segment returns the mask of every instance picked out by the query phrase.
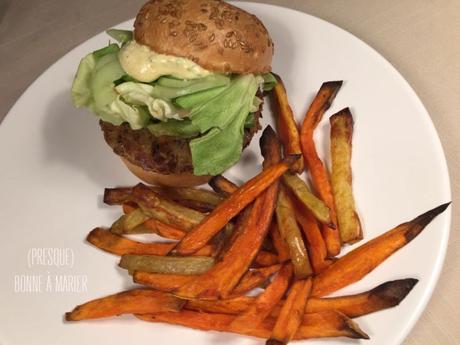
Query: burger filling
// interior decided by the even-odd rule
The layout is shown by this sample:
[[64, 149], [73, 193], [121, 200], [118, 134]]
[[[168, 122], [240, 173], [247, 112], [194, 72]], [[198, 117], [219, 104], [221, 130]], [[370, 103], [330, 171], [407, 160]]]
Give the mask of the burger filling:
[[117, 40], [121, 45], [113, 43], [84, 57], [81, 61], [72, 86], [73, 101], [76, 107], [87, 107], [103, 121], [116, 126], [127, 125], [133, 130], [147, 130], [154, 136], [167, 136], [179, 139], [188, 139], [194, 175], [216, 175], [221, 173], [239, 160], [243, 147], [244, 129], [254, 124], [254, 113], [258, 110], [262, 100], [258, 91], [271, 89], [277, 81], [271, 74], [256, 75], [252, 74], [240, 75], [214, 73], [203, 68], [189, 59], [159, 54], [133, 40], [131, 31], [117, 30], [109, 30], [108, 34]]

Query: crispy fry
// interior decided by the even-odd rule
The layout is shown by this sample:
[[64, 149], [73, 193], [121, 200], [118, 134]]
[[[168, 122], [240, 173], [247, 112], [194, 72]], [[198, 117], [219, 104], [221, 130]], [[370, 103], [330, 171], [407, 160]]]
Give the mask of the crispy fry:
[[331, 159], [332, 163], [331, 176], [331, 182], [341, 239], [343, 243], [355, 243], [363, 238], [362, 229], [358, 215], [355, 209], [355, 203], [352, 188], [352, 176], [351, 165], [352, 147], [353, 125], [353, 117], [348, 107], [331, 116], [329, 120], [331, 125]]
[[120, 255], [131, 254], [166, 255], [174, 245], [174, 243], [144, 243], [130, 240], [121, 236], [114, 234], [107, 230], [100, 228], [96, 228], [91, 231], [87, 237], [87, 241], [100, 249], [113, 254]]
[[426, 212], [410, 221], [402, 224], [353, 250], [342, 257], [332, 264], [315, 278], [312, 292], [312, 296], [321, 297], [329, 294], [339, 289], [358, 281], [378, 266], [382, 262], [399, 249], [403, 247], [414, 239], [435, 217], [441, 213], [448, 207], [450, 203], [446, 203]]
[[[249, 212], [244, 223], [240, 224], [241, 231], [237, 230], [237, 236], [220, 261], [211, 269], [205, 274], [176, 290], [174, 293], [187, 299], [199, 297], [200, 298], [215, 299], [220, 297], [224, 298], [228, 297], [233, 289], [247, 270], [259, 251], [269, 228], [272, 218], [276, 201], [278, 189], [278, 182], [275, 182], [257, 197]], [[269, 169], [280, 161], [281, 157], [280, 146], [275, 133], [269, 125], [264, 131], [260, 141], [261, 145], [262, 154], [265, 158], [264, 169]], [[273, 255], [273, 257], [277, 262], [277, 257]], [[259, 261], [262, 257], [259, 252]], [[243, 251], [246, 255], [240, 255]]]
[[212, 178], [209, 182], [209, 184], [214, 191], [226, 197], [230, 195], [238, 189], [238, 186], [223, 176], [221, 175], [217, 175]]
[[260, 267], [265, 267], [274, 265], [280, 263], [280, 261], [277, 255], [273, 253], [266, 251], [260, 251], [255, 258], [254, 261], [255, 264]]
[[[170, 292], [189, 282], [196, 278], [193, 276], [170, 274], [164, 274], [135, 271], [133, 275], [133, 279], [137, 283], [148, 286], [161, 291]], [[270, 276], [278, 271], [281, 265], [273, 265], [273, 266], [250, 270], [244, 275], [239, 283], [235, 288], [231, 298], [235, 298], [261, 285], [268, 280]]]
[[[239, 334], [253, 336], [265, 339], [269, 336], [274, 323], [274, 319], [267, 319], [259, 326], [242, 330], [235, 327], [231, 329], [230, 325], [234, 317], [232, 315], [196, 312], [187, 310], [183, 310], [180, 312], [170, 312], [154, 314], [134, 315], [139, 319], [150, 322], [163, 322], [202, 330], [211, 331], [231, 332]], [[370, 339], [359, 327], [355, 322], [339, 312], [331, 311], [321, 313], [309, 314], [309, 318], [305, 319], [303, 324], [299, 328], [293, 339], [299, 340], [303, 339], [336, 337], [348, 337], [354, 339]]]
[[303, 322], [306, 304], [310, 295], [312, 284], [312, 278], [307, 278], [309, 279], [295, 281], [284, 304], [282, 305], [280, 313], [276, 320], [275, 325], [269, 338], [266, 343], [267, 345], [286, 344], [293, 338], [302, 322]]
[[[283, 82], [281, 78], [277, 75], [277, 83], [274, 89], [274, 96], [277, 109], [277, 127], [281, 141], [283, 145], [285, 155], [296, 154], [301, 154], [299, 131], [291, 108], [289, 104], [287, 93]], [[304, 169], [303, 157], [292, 165], [291, 171], [297, 173], [302, 173]]]
[[204, 219], [206, 215], [197, 211], [183, 206], [175, 202], [166, 199], [156, 192], [151, 188], [141, 183], [132, 188], [132, 198], [140, 207], [145, 214], [150, 217], [158, 220], [162, 222], [185, 230], [189, 230], [193, 228], [197, 225]]
[[306, 244], [313, 271], [317, 274], [329, 266], [330, 262], [326, 261], [327, 251], [325, 243], [320, 231], [319, 225], [317, 221], [297, 200], [292, 200], [296, 210], [295, 214], [296, 218], [306, 238]]
[[291, 156], [279, 163], [263, 171], [258, 175], [247, 182], [215, 208], [203, 221], [184, 237], [184, 238], [178, 245], [175, 250], [176, 253], [182, 255], [188, 255], [196, 251], [202, 247], [215, 235], [235, 216], [250, 203], [260, 194], [276, 181], [289, 167], [297, 158], [297, 156]]
[[175, 297], [158, 291], [147, 289], [133, 289], [135, 290], [126, 291], [112, 295], [90, 301], [84, 304], [78, 306], [71, 312], [66, 313], [65, 317], [67, 321], [76, 321], [109, 317], [124, 314], [141, 313], [139, 314], [165, 312], [177, 312], [181, 310], [185, 302]]
[[[409, 278], [386, 282], [368, 291], [359, 294], [328, 298], [318, 298], [312, 297], [308, 299], [305, 311], [306, 314], [316, 313], [334, 310], [341, 312], [351, 318], [358, 317], [396, 306], [406, 297], [419, 280]], [[202, 312], [218, 313], [236, 315], [242, 314], [252, 306], [257, 297], [242, 296], [235, 298], [215, 301], [195, 300], [188, 301], [185, 308]], [[270, 317], [278, 317], [284, 301], [281, 301], [272, 311]]]
[[123, 212], [124, 214], [128, 214], [132, 212], [136, 209], [138, 208], [136, 204], [131, 202], [124, 202], [122, 205]]
[[[314, 188], [316, 190], [323, 201], [330, 210], [331, 219], [333, 224], [337, 226], [336, 212], [328, 174], [323, 164], [316, 151], [313, 135], [314, 130], [322, 118], [323, 114], [330, 106], [337, 93], [342, 85], [342, 81], [336, 81], [332, 82], [327, 82], [323, 84], [314, 99], [306, 115], [301, 128], [301, 146], [304, 158], [310, 172]], [[322, 233], [325, 240], [329, 256], [333, 257], [339, 254], [341, 246], [340, 238], [338, 230], [326, 225], [322, 225]]]
[[271, 223], [270, 233], [270, 237], [278, 255], [278, 260], [281, 264], [282, 263], [290, 259], [290, 257], [289, 248], [279, 232], [278, 226], [276, 221], [275, 221]]
[[278, 228], [290, 251], [290, 257], [294, 267], [294, 272], [297, 278], [300, 279], [305, 278], [312, 274], [312, 270], [309, 259], [301, 233], [295, 218], [294, 206], [282, 185], [280, 191], [276, 208], [276, 219], [278, 224]]
[[311, 192], [306, 184], [298, 175], [288, 174], [283, 174], [283, 182], [287, 187], [295, 196], [311, 213], [317, 220], [324, 224], [332, 226], [329, 208], [318, 198]]
[[143, 224], [146, 229], [150, 229], [152, 232], [157, 234], [162, 237], [169, 239], [179, 240], [183, 238], [185, 236], [186, 232], [181, 229], [178, 229], [170, 225], [163, 223], [160, 221], [153, 219], [148, 219], [148, 220], [143, 223], [145, 224]]
[[104, 191], [103, 202], [108, 205], [121, 205], [130, 201], [131, 201], [131, 197], [132, 189], [131, 187], [119, 187], [117, 188], [106, 188]]
[[270, 314], [273, 309], [283, 297], [289, 285], [292, 275], [292, 266], [289, 264], [283, 266], [277, 275], [264, 291], [257, 298], [245, 312], [238, 316], [232, 321], [231, 326], [232, 328], [236, 327], [242, 329], [249, 326], [257, 326], [263, 322]]
[[202, 274], [209, 270], [214, 264], [214, 258], [202, 256], [186, 257], [173, 257], [149, 255], [122, 255], [119, 266], [133, 272], [138, 271], [169, 274], [192, 275]]
[[194, 209], [203, 212], [208, 212], [215, 208], [224, 198], [220, 195], [212, 191], [191, 187], [174, 187], [176, 188], [161, 186], [153, 186], [149, 188], [151, 188], [155, 191], [161, 195], [170, 199], [186, 207]]

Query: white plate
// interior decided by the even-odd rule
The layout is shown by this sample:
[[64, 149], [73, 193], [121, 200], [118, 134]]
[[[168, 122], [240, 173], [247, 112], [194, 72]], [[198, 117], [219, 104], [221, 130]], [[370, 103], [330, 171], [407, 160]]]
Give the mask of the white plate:
[[[75, 110], [71, 104], [69, 88], [80, 58], [108, 42], [106, 34], [99, 34], [70, 52], [51, 67], [34, 82], [13, 107], [0, 128], [0, 227], [1, 231], [0, 302], [0, 341], [1, 345], [62, 344], [199, 344], [261, 344], [258, 340], [233, 335], [196, 331], [180, 327], [140, 322], [129, 316], [94, 322], [63, 323], [63, 313], [84, 301], [119, 291], [131, 285], [128, 276], [116, 267], [117, 258], [94, 248], [83, 241], [86, 235], [94, 226], [109, 225], [120, 212], [117, 208], [104, 206], [100, 200], [104, 187], [137, 183], [105, 143], [95, 118], [85, 110]], [[353, 162], [356, 199], [363, 222], [365, 238], [370, 239], [390, 228], [450, 199], [450, 190], [445, 158], [436, 132], [425, 109], [411, 88], [392, 66], [371, 48], [347, 32], [314, 17], [284, 8], [252, 3], [237, 3], [242, 7], [258, 15], [268, 27], [276, 46], [273, 69], [284, 77], [294, 111], [300, 119], [310, 101], [323, 81], [343, 79], [345, 83], [327, 116], [345, 106], [350, 106], [355, 118]], [[343, 293], [363, 291], [388, 280], [406, 277], [416, 277], [421, 280], [399, 307], [360, 318], [358, 322], [371, 338], [366, 344], [388, 345], [401, 343], [422, 312], [434, 288], [442, 265], [449, 233], [450, 214], [450, 209], [432, 222], [423, 234], [360, 282], [346, 289]], [[257, 136], [239, 164], [226, 174], [238, 181], [246, 180], [260, 169], [260, 161]], [[55, 278], [79, 277], [87, 280], [87, 291], [79, 292], [77, 286], [58, 293]], [[38, 262], [41, 248], [51, 248], [69, 256], [58, 268], [50, 262]], [[323, 156], [327, 149], [328, 126], [326, 116], [317, 135]], [[35, 292], [20, 292], [25, 286], [21, 281], [43, 279]], [[313, 344], [343, 344], [352, 342], [342, 339], [309, 342]], [[132, 20], [118, 27], [131, 28]], [[271, 118], [266, 111], [264, 122], [270, 122]]]

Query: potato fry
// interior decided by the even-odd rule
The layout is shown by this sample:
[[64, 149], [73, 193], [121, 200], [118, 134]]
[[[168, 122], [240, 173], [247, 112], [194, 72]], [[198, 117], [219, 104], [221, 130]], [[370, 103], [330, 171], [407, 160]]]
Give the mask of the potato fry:
[[298, 200], [292, 200], [296, 211], [295, 213], [296, 219], [304, 234], [306, 239], [306, 245], [313, 270], [317, 274], [329, 266], [330, 262], [326, 260], [327, 252], [325, 243], [320, 231], [319, 225], [316, 219], [300, 204]]
[[342, 242], [352, 244], [362, 239], [363, 237], [361, 224], [357, 213], [355, 209], [355, 203], [352, 188], [352, 174], [351, 165], [352, 147], [353, 125], [353, 117], [348, 107], [329, 117], [331, 128], [331, 159], [332, 163], [331, 176], [331, 182], [340, 234]]
[[175, 202], [166, 199], [149, 187], [141, 183], [140, 183], [134, 187], [132, 191], [132, 195], [133, 201], [137, 203], [145, 214], [150, 217], [158, 220], [162, 222], [185, 230], [189, 230], [193, 228], [197, 225], [204, 219], [206, 215], [197, 211], [183, 206]]
[[[240, 224], [242, 231], [237, 230], [237, 236], [220, 261], [211, 269], [205, 274], [178, 289], [174, 293], [177, 295], [188, 299], [193, 298], [212, 299], [228, 297], [233, 289], [247, 270], [259, 251], [269, 229], [275, 206], [278, 190], [278, 183], [276, 181], [257, 197], [249, 212], [244, 223]], [[269, 125], [264, 131], [260, 141], [262, 154], [265, 158], [264, 169], [268, 170], [281, 160], [280, 146], [277, 138], [272, 128]], [[243, 251], [246, 255], [240, 255]], [[277, 256], [273, 257], [277, 262]], [[258, 257], [261, 258], [260, 252]]]
[[237, 190], [238, 190], [239, 187], [235, 184], [221, 175], [217, 175], [212, 178], [209, 182], [209, 184], [214, 191], [226, 197], [230, 195]]
[[138, 208], [136, 204], [131, 202], [124, 202], [122, 205], [123, 212], [124, 214], [128, 214], [132, 212]]
[[276, 219], [278, 224], [278, 228], [290, 251], [290, 256], [294, 269], [295, 276], [299, 279], [305, 278], [312, 274], [312, 269], [310, 263], [309, 258], [300, 230], [296, 221], [293, 205], [283, 186], [281, 186], [276, 208]]
[[426, 212], [410, 221], [402, 224], [364, 244], [345, 255], [332, 264], [325, 270], [315, 277], [312, 292], [312, 296], [321, 297], [329, 294], [339, 289], [358, 281], [374, 269], [381, 263], [395, 252], [417, 237], [422, 231], [436, 216], [445, 211], [450, 203], [446, 203]]
[[121, 205], [123, 204], [131, 201], [132, 187], [120, 187], [116, 188], [105, 188], [104, 192], [103, 201], [105, 204], [110, 205]]
[[[281, 78], [277, 75], [277, 83], [273, 91], [276, 108], [276, 117], [277, 127], [281, 141], [283, 145], [285, 155], [296, 154], [301, 154], [299, 130], [292, 111], [284, 84]], [[291, 171], [295, 173], [302, 173], [304, 169], [304, 163], [302, 158], [292, 165]]]
[[303, 322], [306, 304], [310, 295], [312, 284], [312, 278], [307, 278], [309, 279], [295, 281], [291, 288], [287, 298], [281, 308], [280, 314], [277, 318], [270, 337], [265, 344], [272, 345], [287, 344], [291, 340], [292, 340], [302, 322]]
[[292, 265], [288, 264], [283, 266], [271, 283], [268, 286], [263, 293], [261, 293], [246, 311], [234, 319], [230, 325], [232, 328], [236, 327], [242, 329], [249, 326], [257, 326], [263, 322], [270, 314], [273, 309], [283, 297], [289, 285], [292, 275]]
[[330, 106], [337, 93], [342, 85], [342, 81], [324, 82], [306, 113], [301, 129], [301, 146], [304, 158], [310, 172], [314, 188], [329, 209], [332, 223], [336, 226], [336, 228], [326, 225], [322, 225], [322, 233], [325, 240], [329, 256], [333, 257], [339, 254], [341, 248], [340, 235], [337, 228], [337, 223], [335, 207], [328, 174], [325, 167], [322, 162], [317, 153], [313, 137], [314, 130], [321, 120], [324, 113]]
[[[213, 331], [230, 332], [257, 337], [265, 339], [269, 336], [274, 324], [274, 319], [266, 319], [263, 324], [252, 328], [239, 329], [235, 327], [231, 329], [230, 325], [234, 317], [232, 315], [196, 312], [187, 310], [183, 310], [179, 312], [169, 312], [153, 314], [135, 314], [136, 317], [147, 322], [163, 322], [208, 331]], [[297, 340], [304, 339], [335, 337], [346, 337], [354, 339], [369, 339], [366, 333], [363, 332], [355, 322], [339, 312], [331, 311], [321, 313], [309, 314], [309, 318], [304, 321], [293, 338]]]
[[158, 291], [147, 289], [133, 289], [135, 290], [126, 291], [112, 295], [90, 301], [84, 304], [78, 306], [71, 312], [66, 313], [65, 317], [67, 321], [76, 321], [109, 317], [124, 314], [130, 314], [137, 313], [141, 314], [163, 312], [177, 312], [181, 310], [185, 302], [173, 296]]
[[[328, 298], [318, 298], [312, 297], [308, 299], [305, 311], [305, 314], [317, 313], [327, 311], [336, 310], [352, 318], [358, 317], [399, 305], [417, 283], [417, 279], [408, 278], [384, 283], [368, 291], [359, 294]], [[188, 301], [185, 307], [186, 309], [204, 312], [238, 315], [243, 313], [247, 310], [252, 307], [257, 297], [242, 296], [235, 298], [215, 301], [195, 300]], [[280, 313], [282, 305], [285, 301], [281, 301], [272, 311], [270, 317], [277, 317]]]
[[154, 255], [122, 255], [119, 266], [130, 271], [139, 271], [155, 273], [190, 275], [195, 275], [204, 273], [213, 267], [215, 263], [213, 258], [204, 256], [184, 257], [156, 256]]
[[215, 208], [203, 221], [184, 237], [184, 239], [179, 243], [175, 249], [175, 253], [182, 255], [188, 255], [200, 249], [230, 221], [235, 216], [250, 203], [260, 194], [276, 181], [290, 166], [297, 158], [297, 156], [291, 156], [265, 170], [247, 182]]
[[[133, 272], [133, 278], [135, 282], [161, 291], [168, 292], [174, 291], [174, 290], [196, 278], [191, 275], [163, 274], [138, 271]], [[273, 265], [273, 266], [250, 270], [244, 275], [239, 283], [235, 288], [231, 298], [234, 298], [243, 295], [249, 291], [261, 285], [269, 279], [269, 277], [278, 271], [281, 265]]]
[[219, 203], [223, 201], [224, 197], [215, 192], [203, 189], [190, 187], [175, 187], [175, 188], [163, 186], [151, 186], [152, 189], [161, 195], [174, 201], [186, 207], [194, 209], [203, 212], [208, 212], [215, 208]]
[[331, 222], [330, 211], [328, 207], [318, 198], [311, 192], [306, 184], [298, 175], [288, 174], [283, 174], [283, 182], [291, 192], [311, 213], [316, 219], [322, 223], [331, 226], [335, 226]]

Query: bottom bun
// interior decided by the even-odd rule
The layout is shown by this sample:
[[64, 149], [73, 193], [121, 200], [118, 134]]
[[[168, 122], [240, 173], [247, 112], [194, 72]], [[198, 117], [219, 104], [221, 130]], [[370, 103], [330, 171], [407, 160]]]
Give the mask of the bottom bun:
[[130, 162], [126, 158], [121, 158], [129, 170], [140, 179], [149, 184], [159, 184], [167, 186], [176, 187], [186, 187], [195, 186], [207, 183], [211, 178], [212, 176], [207, 175], [199, 176], [194, 175], [190, 173], [174, 174], [161, 174], [146, 170]]

